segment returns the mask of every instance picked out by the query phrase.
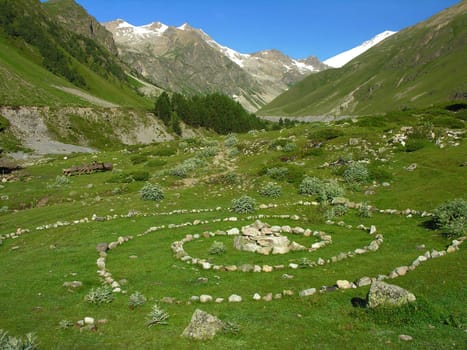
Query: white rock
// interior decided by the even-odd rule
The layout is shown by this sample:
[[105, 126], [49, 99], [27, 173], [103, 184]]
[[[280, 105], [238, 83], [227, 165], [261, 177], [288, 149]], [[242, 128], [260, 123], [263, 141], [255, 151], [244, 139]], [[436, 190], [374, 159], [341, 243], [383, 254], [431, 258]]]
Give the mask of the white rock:
[[376, 231], [376, 227], [375, 225], [371, 225], [370, 228], [370, 229], [369, 233], [372, 234], [376, 233], [377, 229]]
[[91, 317], [85, 317], [84, 320], [84, 324], [89, 325], [94, 325], [95, 321], [95, 319]]
[[349, 281], [345, 280], [337, 280], [336, 284], [339, 289], [348, 289], [352, 288], [352, 284]]
[[205, 270], [207, 270], [211, 269], [212, 265], [208, 262], [203, 262], [202, 264], [202, 268]]
[[261, 300], [261, 298], [260, 294], [256, 293], [253, 295], [253, 299], [257, 301], [260, 300]]
[[236, 302], [240, 302], [242, 301], [242, 297], [238, 295], [234, 294], [233, 294], [229, 296], [228, 301], [231, 303]]
[[224, 298], [216, 298], [215, 303], [218, 303], [219, 304], [223, 302], [224, 300]]
[[239, 235], [240, 231], [238, 228], [234, 228], [230, 229], [226, 231], [228, 236], [233, 235]]
[[301, 297], [305, 297], [310, 296], [316, 293], [316, 288], [308, 288], [310, 289], [303, 290], [299, 292], [299, 296]]
[[213, 299], [213, 297], [212, 296], [203, 294], [203, 295], [200, 296], [199, 299], [200, 302], [203, 303], [211, 302]]

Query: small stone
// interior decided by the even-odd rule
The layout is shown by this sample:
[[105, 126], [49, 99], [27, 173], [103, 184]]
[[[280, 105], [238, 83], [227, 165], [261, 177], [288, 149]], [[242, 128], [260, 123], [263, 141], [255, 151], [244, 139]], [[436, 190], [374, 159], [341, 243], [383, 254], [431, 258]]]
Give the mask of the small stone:
[[376, 233], [377, 229], [376, 231], [376, 227], [375, 225], [371, 225], [370, 227], [369, 234], [373, 234]]
[[96, 250], [99, 252], [105, 252], [109, 249], [109, 245], [105, 242], [101, 242], [96, 245]]
[[260, 294], [256, 293], [253, 295], [253, 300], [259, 301], [260, 299], [261, 301], [261, 297]]
[[216, 301], [214, 302], [219, 304], [223, 302], [224, 300], [224, 298], [217, 298], [214, 300]]
[[337, 280], [336, 284], [339, 289], [348, 289], [352, 288], [352, 284], [349, 281], [345, 280]]
[[291, 290], [283, 290], [282, 294], [285, 296], [291, 296], [295, 293]]
[[399, 276], [404, 276], [408, 271], [408, 267], [406, 266], [403, 266], [396, 268], [395, 271]]
[[80, 287], [82, 286], [82, 282], [80, 281], [74, 281], [70, 282], [65, 282], [63, 283], [63, 287], [71, 288], [75, 289]]
[[200, 296], [199, 299], [200, 302], [203, 303], [211, 302], [213, 299], [213, 297], [212, 296], [203, 294], [203, 295]]
[[202, 268], [205, 270], [207, 270], [211, 269], [212, 265], [208, 262], [203, 262], [202, 264]]
[[308, 288], [310, 289], [303, 290], [299, 292], [299, 296], [301, 297], [305, 297], [310, 296], [316, 293], [316, 288]]
[[294, 277], [293, 275], [285, 274], [284, 274], [280, 277], [283, 279], [293, 279]]
[[268, 301], [272, 301], [273, 297], [272, 293], [269, 293], [265, 295], [265, 297], [264, 295], [262, 299], [265, 301], [270, 302]]
[[294, 263], [289, 263], [289, 268], [294, 269], [296, 269], [300, 266], [298, 264]]
[[409, 341], [413, 340], [413, 337], [409, 335], [407, 335], [401, 334], [400, 336], [399, 334], [399, 339], [405, 341]]
[[133, 260], [138, 258], [138, 256], [134, 255], [128, 256], [130, 257], [128, 258]]
[[282, 294], [281, 293], [277, 293], [274, 295], [274, 299], [278, 300], [276, 299], [282, 299]]
[[373, 282], [372, 281], [370, 277], [365, 277], [367, 276], [360, 278], [356, 283], [357, 286], [360, 287], [364, 286], [369, 285]]
[[229, 296], [228, 301], [231, 303], [236, 302], [240, 302], [242, 301], [242, 297], [238, 295], [234, 294], [233, 294]]
[[269, 265], [263, 265], [262, 270], [264, 272], [271, 272], [273, 271], [273, 267]]
[[87, 325], [94, 325], [95, 321], [95, 319], [91, 317], [85, 317], [84, 320], [84, 324]]

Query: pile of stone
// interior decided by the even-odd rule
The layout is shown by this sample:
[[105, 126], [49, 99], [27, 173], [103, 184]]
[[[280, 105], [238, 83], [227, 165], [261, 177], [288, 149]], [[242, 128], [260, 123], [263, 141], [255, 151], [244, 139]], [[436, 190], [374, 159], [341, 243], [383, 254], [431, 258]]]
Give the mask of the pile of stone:
[[260, 221], [257, 221], [253, 224], [248, 226], [242, 227], [241, 234], [235, 237], [234, 242], [234, 247], [240, 251], [254, 252], [265, 255], [274, 254], [285, 254], [291, 251], [299, 251], [306, 250], [307, 248], [295, 242], [291, 242], [287, 237], [282, 235], [281, 232], [303, 234], [305, 230], [299, 227], [293, 229], [288, 226], [271, 226]]

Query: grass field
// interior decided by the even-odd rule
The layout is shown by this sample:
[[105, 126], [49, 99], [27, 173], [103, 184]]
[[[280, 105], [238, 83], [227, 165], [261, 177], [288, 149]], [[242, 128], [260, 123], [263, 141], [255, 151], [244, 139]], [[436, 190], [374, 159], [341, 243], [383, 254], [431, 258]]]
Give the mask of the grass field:
[[[457, 129], [445, 127], [428, 112], [400, 118], [387, 116], [326, 124], [308, 124], [286, 129], [232, 136], [182, 140], [90, 155], [50, 156], [19, 172], [15, 179], [0, 184], [0, 234], [7, 234], [20, 228], [30, 230], [15, 239], [4, 238], [0, 250], [0, 328], [17, 337], [35, 331], [42, 349], [239, 349], [464, 349], [467, 341], [466, 324], [466, 257], [464, 245], [458, 251], [425, 262], [406, 275], [388, 281], [414, 292], [418, 301], [402, 308], [373, 310], [352, 306], [352, 298], [365, 298], [369, 286], [299, 297], [299, 291], [335, 285], [337, 280], [355, 281], [364, 276], [387, 275], [397, 267], [407, 265], [428, 250], [444, 250], [451, 242], [441, 231], [428, 228], [429, 216], [375, 213], [370, 217], [360, 217], [356, 208], [325, 223], [330, 205], [303, 205], [318, 198], [299, 194], [299, 186], [304, 176], [333, 179], [345, 190], [345, 197], [354, 202], [365, 202], [380, 209], [432, 211], [443, 202], [456, 198], [466, 198], [465, 142], [462, 135], [465, 129], [460, 112], [448, 114], [457, 121]], [[284, 269], [258, 273], [205, 270], [199, 265], [188, 264], [174, 257], [170, 245], [188, 235], [245, 226], [255, 221], [259, 214], [262, 221], [273, 225], [288, 225], [323, 231], [332, 236], [332, 243], [315, 251], [266, 256], [235, 250], [231, 236], [202, 237], [184, 245], [187, 254], [221, 265], [284, 265]], [[99, 255], [95, 248], [100, 241], [109, 243], [127, 235], [134, 238], [107, 253], [106, 268], [126, 293], [116, 293], [113, 303], [99, 305], [89, 304], [84, 299], [91, 289], [102, 285], [95, 266]], [[219, 333], [212, 341], [196, 342], [180, 337], [197, 307], [239, 326], [239, 333]], [[375, 237], [356, 227], [374, 225], [385, 240], [378, 250], [343, 260], [309, 268], [292, 269], [288, 263], [332, 257], [368, 245]], [[114, 163], [114, 171], [60, 179], [62, 168], [89, 163], [94, 159]], [[359, 161], [370, 169], [370, 179], [358, 184], [344, 182], [344, 172], [351, 163], [325, 166], [338, 160]], [[435, 136], [414, 151], [393, 140], [421, 129], [428, 121]], [[142, 201], [139, 192], [143, 185], [141, 172], [147, 172], [150, 181], [163, 187], [165, 197], [161, 202]], [[168, 324], [146, 328], [145, 317], [155, 302], [170, 314]], [[255, 213], [239, 214], [230, 211], [231, 200], [247, 194], [257, 200]], [[63, 319], [75, 323], [87, 316], [107, 320], [93, 331], [77, 327], [63, 329], [58, 326]], [[257, 191], [270, 180], [281, 186], [283, 195], [278, 198], [263, 197]], [[149, 302], [133, 310], [128, 307], [128, 296], [137, 291], [145, 295]], [[221, 303], [200, 303], [189, 300], [203, 294], [226, 299]], [[210, 256], [209, 249], [215, 240], [225, 243], [226, 254]], [[288, 238], [308, 246], [318, 239], [290, 234]], [[64, 281], [82, 281], [82, 287], [75, 289], [62, 287]], [[174, 168], [185, 163], [186, 177], [175, 176]], [[273, 301], [253, 300], [255, 292], [263, 296], [272, 293]], [[230, 304], [227, 300], [231, 294], [241, 295], [243, 302]], [[400, 334], [412, 335], [413, 340], [406, 342], [399, 339]], [[286, 173], [274, 172], [272, 168], [286, 168]], [[150, 227], [163, 227], [157, 230], [143, 235]], [[278, 215], [295, 215], [299, 218], [279, 218]], [[291, 290], [294, 295], [283, 295], [283, 290]], [[259, 204], [275, 204], [267, 209]], [[224, 221], [235, 216], [238, 221]]]

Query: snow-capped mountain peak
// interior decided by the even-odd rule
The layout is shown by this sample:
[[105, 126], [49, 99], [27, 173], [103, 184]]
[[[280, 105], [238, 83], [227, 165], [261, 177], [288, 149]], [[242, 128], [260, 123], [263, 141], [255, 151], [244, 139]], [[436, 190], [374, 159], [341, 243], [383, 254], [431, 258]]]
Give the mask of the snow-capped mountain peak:
[[340, 68], [353, 59], [379, 43], [397, 32], [393, 31], [384, 31], [371, 39], [354, 48], [348, 50], [328, 59], [323, 62], [327, 65], [334, 68]]

